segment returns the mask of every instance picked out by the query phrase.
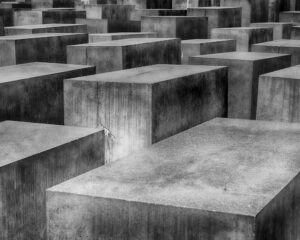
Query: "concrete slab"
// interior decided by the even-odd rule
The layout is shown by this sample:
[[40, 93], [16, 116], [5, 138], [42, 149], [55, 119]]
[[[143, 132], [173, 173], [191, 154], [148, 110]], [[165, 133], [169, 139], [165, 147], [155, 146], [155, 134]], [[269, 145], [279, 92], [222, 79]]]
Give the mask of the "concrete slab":
[[35, 239], [39, 240], [46, 239], [46, 196], [45, 189], [100, 166], [104, 164], [104, 135], [103, 130], [61, 126], [20, 122], [6, 121], [0, 123], [0, 188], [1, 195], [0, 196], [0, 239]]
[[[277, 194], [292, 180], [298, 174], [300, 167], [299, 161], [300, 125], [281, 123], [258, 121], [223, 119], [215, 119], [158, 143], [147, 149], [121, 160], [94, 170], [47, 190], [48, 236], [50, 240], [60, 237], [67, 240], [75, 239], [83, 235], [90, 239], [116, 239], [120, 236], [127, 236], [127, 239], [174, 239], [178, 240], [199, 239], [255, 240], [255, 217], [262, 211], [270, 211], [274, 218], [278, 215], [276, 210], [287, 211], [292, 216], [298, 205], [297, 201], [290, 205], [277, 201]], [[263, 226], [271, 228], [268, 221], [265, 219], [256, 223], [257, 230]], [[275, 225], [287, 223], [289, 218], [284, 218]], [[286, 201], [295, 201], [292, 195], [288, 195]], [[272, 199], [275, 209], [270, 209], [269, 204]], [[298, 188], [293, 186], [293, 191]]]
[[287, 11], [285, 12], [281, 12], [280, 15], [280, 22], [289, 22], [300, 23], [300, 11]]
[[134, 11], [135, 7], [134, 5], [125, 5], [113, 4], [109, 4], [93, 5], [89, 4], [85, 6], [86, 16], [86, 18], [91, 19], [100, 19], [121, 20], [130, 20], [131, 13]]
[[89, 34], [89, 42], [91, 43], [95, 42], [108, 41], [125, 39], [134, 38], [153, 38], [157, 37], [157, 33], [153, 32], [120, 32], [116, 33], [111, 33], [93, 34]]
[[187, 7], [207, 7], [220, 6], [220, 0], [190, 0], [189, 2], [189, 6]]
[[67, 63], [74, 64], [91, 65], [96, 66], [97, 73], [113, 71], [132, 68], [149, 65], [158, 64], [181, 64], [181, 52], [180, 39], [172, 38], [132, 38], [130, 39], [126, 39], [93, 43], [69, 46], [67, 48]]
[[65, 80], [65, 124], [91, 127], [102, 126], [110, 132], [110, 138], [106, 156], [109, 161], [118, 159], [127, 155], [132, 152], [145, 147], [217, 116], [226, 116], [227, 104], [226, 96], [227, 92], [227, 68], [223, 67], [179, 65], [154, 65], [149, 66], [79, 78]]
[[252, 22], [251, 27], [272, 27], [273, 29], [273, 40], [286, 39], [290, 39], [293, 25], [292, 23], [274, 22], [268, 22], [264, 23], [253, 23]]
[[23, 2], [19, 2], [15, 1], [12, 2], [6, 1], [2, 2], [0, 2], [0, 8], [13, 9], [31, 9], [31, 4]]
[[36, 24], [34, 25], [28, 25], [9, 27], [5, 27], [5, 35], [18, 35], [26, 34], [47, 33], [87, 33], [87, 26], [83, 24]]
[[159, 37], [175, 37], [183, 39], [183, 40], [188, 39], [207, 38], [208, 34], [208, 21], [207, 17], [198, 17], [176, 16], [143, 16], [142, 21], [141, 28], [143, 32], [157, 32]]
[[263, 42], [272, 41], [273, 39], [273, 28], [251, 27], [238, 27], [234, 28], [220, 28], [212, 29], [211, 34], [211, 38], [226, 39], [235, 39], [237, 43], [236, 42], [237, 51], [241, 51], [244, 52], [251, 51], [251, 45], [254, 44]]
[[73, 65], [49, 63], [34, 62], [36, 63], [21, 64], [5, 67], [0, 67], [0, 103], [0, 121], [10, 120], [56, 124], [64, 124], [63, 79], [77, 77], [88, 75], [95, 74], [95, 67], [78, 65]]
[[3, 36], [4, 34], [4, 24], [3, 17], [0, 17], [0, 36]]
[[273, 41], [257, 44], [252, 45], [252, 51], [255, 52], [263, 52], [276, 53], [291, 54], [292, 56], [292, 65], [296, 65], [300, 64], [300, 40], [287, 40], [283, 39], [285, 40], [279, 40]]
[[260, 77], [259, 81], [258, 96], [257, 115], [257, 119], [264, 120], [272, 121], [295, 122], [300, 122], [300, 104], [299, 100], [300, 84], [300, 65], [292, 67], [262, 75]]
[[187, 10], [177, 9], [136, 9], [136, 10], [132, 12], [131, 19], [132, 20], [140, 21], [142, 18], [142, 16], [187, 16]]
[[228, 79], [228, 118], [255, 119], [256, 115], [258, 83], [259, 75], [288, 67], [291, 65], [291, 56], [287, 55], [266, 53], [237, 52], [232, 52], [228, 53], [222, 53], [207, 55], [201, 55], [190, 58], [192, 64], [222, 66], [229, 66]]
[[123, 4], [135, 5], [137, 9], [172, 9], [172, 0], [135, 0], [123, 0]]
[[300, 26], [295, 26], [292, 28], [291, 35], [291, 39], [300, 40]]
[[0, 37], [0, 66], [5, 66], [18, 64], [38, 61], [41, 62], [45, 62], [66, 63], [67, 59], [67, 51], [66, 49], [67, 45], [87, 43], [88, 41], [88, 35], [80, 33], [42, 33], [40, 34], [20, 35], [6, 36]]
[[73, 8], [75, 6], [74, 3], [76, 1], [72, 0], [30, 0], [27, 2], [30, 2], [32, 6], [32, 8]]
[[232, 39], [194, 39], [190, 40], [185, 40], [181, 41], [182, 57], [182, 63], [184, 64], [188, 64], [189, 62], [189, 57], [199, 55], [211, 54], [215, 53], [228, 52], [236, 51], [236, 41]]
[[188, 17], [189, 16], [208, 17], [208, 35], [210, 38], [212, 28], [236, 27], [241, 27], [241, 19], [242, 11], [241, 7], [199, 7], [197, 8], [188, 8], [187, 13]]

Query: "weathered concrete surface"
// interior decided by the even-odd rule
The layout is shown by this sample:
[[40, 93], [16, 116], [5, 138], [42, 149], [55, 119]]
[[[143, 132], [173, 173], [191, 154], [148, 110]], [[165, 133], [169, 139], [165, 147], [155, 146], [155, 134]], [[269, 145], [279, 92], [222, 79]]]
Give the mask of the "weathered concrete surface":
[[36, 24], [34, 25], [28, 25], [9, 27], [5, 27], [5, 35], [17, 35], [27, 34], [48, 33], [87, 33], [87, 26], [83, 24]]
[[208, 35], [210, 38], [212, 28], [236, 27], [241, 27], [241, 21], [242, 9], [239, 7], [199, 7], [197, 8], [188, 8], [187, 13], [188, 17], [189, 16], [208, 17]]
[[32, 8], [72, 8], [76, 5], [74, 5], [75, 0], [24, 0], [30, 2], [32, 6]]
[[4, 8], [0, 8], [0, 14], [1, 18], [3, 18], [4, 27], [5, 26], [13, 26], [14, 24], [14, 18], [13, 14], [14, 10], [12, 9]]
[[188, 64], [189, 62], [189, 57], [199, 55], [211, 54], [216, 53], [229, 52], [236, 51], [236, 41], [232, 39], [194, 39], [190, 40], [185, 40], [181, 41], [182, 57], [182, 63], [184, 64]]
[[0, 36], [3, 36], [4, 34], [4, 24], [3, 17], [0, 16]]
[[34, 63], [22, 64], [0, 68], [0, 103], [0, 121], [9, 120], [58, 124], [64, 124], [64, 114], [63, 83], [63, 79], [83, 76], [93, 74], [95, 74], [95, 67], [78, 65], [72, 65], [49, 63], [44, 63], [36, 62]]
[[30, 4], [23, 2], [18, 2], [14, 1], [8, 2], [10, 1], [6, 1], [4, 2], [0, 2], [0, 8], [13, 9], [29, 9], [31, 8], [31, 4]]
[[44, 33], [40, 34], [20, 35], [6, 36], [0, 37], [0, 66], [5, 66], [38, 61], [41, 62], [45, 62], [66, 63], [67, 59], [67, 51], [66, 49], [67, 45], [87, 43], [88, 41], [88, 34], [74, 33]]
[[295, 26], [292, 28], [291, 35], [291, 39], [300, 40], [300, 26]]
[[291, 56], [289, 55], [262, 53], [240, 52], [233, 52], [229, 53], [223, 53], [207, 55], [202, 55], [190, 58], [192, 64], [222, 66], [229, 66], [228, 79], [228, 118], [254, 119], [256, 118], [258, 82], [259, 75], [288, 67], [291, 65]]
[[300, 122], [300, 104], [299, 100], [300, 96], [300, 65], [298, 65], [293, 67], [284, 69], [279, 71], [272, 72], [264, 75], [261, 75], [259, 81], [258, 96], [257, 115], [257, 119], [264, 120], [273, 121], [296, 122]]
[[65, 124], [71, 125], [95, 127], [102, 126], [110, 132], [111, 139], [107, 148], [109, 157], [108, 161], [117, 159], [125, 156], [132, 152], [173, 135], [217, 116], [226, 116], [227, 106], [227, 68], [223, 67], [178, 65], [153, 65], [145, 67], [96, 75], [69, 80], [65, 80]]
[[[226, 119], [215, 119], [158, 143], [147, 149], [124, 159], [94, 170], [47, 190], [48, 235], [50, 240], [61, 238], [66, 240], [79, 238], [80, 234], [88, 239], [116, 239], [120, 236], [126, 236], [126, 239], [148, 239], [152, 240], [163, 239], [186, 240], [210, 239], [251, 240], [255, 239], [254, 218], [299, 172], [300, 142], [300, 125], [270, 122]], [[257, 227], [264, 223], [268, 228], [269, 221], [262, 221]], [[295, 216], [292, 209], [287, 209], [290, 215]], [[267, 208], [276, 217], [276, 211]], [[292, 197], [285, 200], [292, 201]], [[276, 222], [279, 226], [281, 221]]]
[[93, 43], [69, 46], [67, 48], [67, 63], [74, 64], [91, 65], [96, 66], [97, 73], [113, 71], [132, 68], [149, 65], [158, 64], [181, 64], [181, 48], [180, 39], [174, 38], [132, 38], [130, 39], [126, 39]]
[[283, 39], [285, 40], [279, 40], [273, 41], [257, 44], [252, 45], [252, 51], [257, 52], [265, 52], [274, 53], [291, 54], [292, 56], [292, 65], [296, 65], [300, 64], [300, 40], [287, 40]]
[[157, 37], [157, 33], [153, 32], [120, 32], [116, 33], [111, 33], [93, 34], [89, 34], [89, 42], [91, 43], [95, 42], [108, 41], [125, 39], [134, 38], [153, 38]]
[[272, 41], [273, 39], [273, 28], [269, 27], [270, 28], [254, 27], [237, 27], [233, 28], [220, 28], [212, 29], [211, 34], [211, 38], [226, 39], [234, 39], [236, 40], [236, 44], [237, 50], [238, 51], [246, 52], [251, 50], [251, 45], [254, 44], [263, 42]]
[[272, 27], [273, 29], [273, 40], [286, 39], [290, 39], [293, 25], [292, 23], [274, 22], [267, 22], [263, 23], [253, 23], [252, 22], [251, 27]]
[[187, 14], [187, 10], [175, 9], [138, 9], [134, 11], [133, 11], [131, 16], [130, 19], [133, 20], [140, 21], [142, 18], [142, 16], [186, 16]]
[[85, 7], [86, 13], [86, 17], [89, 19], [101, 19], [120, 20], [129, 20], [132, 12], [135, 8], [135, 6], [133, 5], [128, 5], [108, 4], [103, 4], [101, 5], [86, 5]]
[[175, 37], [183, 39], [188, 39], [207, 38], [208, 34], [208, 17], [199, 17], [177, 16], [143, 16], [142, 21], [141, 28], [143, 32], [157, 32], [159, 37], [171, 37], [171, 38]]
[[189, 6], [187, 7], [205, 7], [220, 6], [220, 0], [189, 0]]
[[[172, 0], [122, 0], [122, 4], [121, 2], [116, 3], [118, 4], [135, 5], [136, 8], [139, 9], [172, 9]], [[101, 2], [103, 0], [98, 0], [99, 3], [99, 1]]]
[[104, 164], [104, 134], [102, 130], [30, 123], [5, 121], [0, 123], [0, 214], [0, 239], [31, 239], [42, 240], [46, 239], [46, 195], [45, 190], [50, 187], [100, 166]]
[[280, 22], [290, 22], [299, 23], [300, 25], [300, 11], [289, 11], [285, 12], [281, 12], [280, 15]]

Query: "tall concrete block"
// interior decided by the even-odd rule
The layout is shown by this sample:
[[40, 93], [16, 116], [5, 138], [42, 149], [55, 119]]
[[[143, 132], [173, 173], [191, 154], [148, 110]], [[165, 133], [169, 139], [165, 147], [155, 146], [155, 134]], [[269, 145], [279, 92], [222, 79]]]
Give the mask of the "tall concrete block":
[[296, 66], [277, 71], [266, 74], [260, 76], [259, 82], [258, 95], [257, 118], [258, 119], [270, 121], [298, 122], [300, 122], [300, 104], [299, 100], [300, 94], [300, 66], [298, 65]]
[[157, 32], [159, 37], [175, 37], [183, 39], [188, 39], [207, 38], [208, 34], [208, 21], [207, 17], [198, 17], [176, 16], [142, 16], [142, 23], [141, 27], [142, 31], [151, 32]]
[[65, 124], [78, 126], [103, 127], [108, 130], [110, 137], [106, 155], [108, 161], [118, 159], [127, 155], [132, 152], [145, 147], [217, 116], [226, 116], [227, 102], [226, 98], [227, 88], [227, 69], [222, 67], [179, 65], [154, 65], [126, 70], [113, 72], [86, 77], [65, 80]]
[[263, 42], [272, 41], [273, 39], [273, 28], [251, 27], [245, 27], [237, 28], [239, 27], [235, 28], [220, 28], [212, 29], [211, 34], [211, 38], [226, 39], [235, 39], [236, 43], [237, 51], [251, 51], [251, 45], [254, 44]]
[[194, 39], [190, 40], [185, 40], [181, 41], [182, 57], [182, 63], [187, 64], [189, 63], [189, 57], [195, 56], [198, 55], [203, 55], [216, 53], [229, 52], [236, 51], [236, 41], [231, 39]]
[[127, 32], [122, 33], [111, 33], [93, 34], [89, 34], [89, 42], [91, 43], [95, 42], [108, 41], [125, 39], [134, 38], [153, 38], [157, 37], [157, 33], [153, 32], [131, 32], [125, 33]]
[[228, 81], [228, 118], [254, 119], [256, 118], [257, 101], [258, 83], [259, 75], [288, 67], [291, 65], [291, 56], [289, 55], [262, 53], [240, 52], [233, 52], [229, 53], [223, 53], [207, 55], [201, 55], [190, 58], [192, 64], [222, 66], [229, 66]]
[[[151, 240], [164, 239], [184, 240], [199, 239], [228, 239], [232, 240], [277, 239], [284, 239], [278, 230], [284, 230], [285, 234], [295, 236], [299, 233], [297, 216], [299, 202], [295, 201], [294, 194], [298, 194], [299, 182], [299, 165], [300, 125], [272, 122], [226, 119], [214, 119], [156, 144], [149, 148], [108, 165], [101, 167], [47, 190], [47, 215], [49, 240], [60, 239], [71, 240], [84, 236], [88, 239], [117, 239], [121, 236], [126, 236], [126, 239], [147, 239]], [[272, 237], [260, 237], [256, 234], [260, 228], [262, 233], [274, 230]], [[280, 191], [284, 188], [292, 194], [283, 195]], [[268, 211], [270, 218], [264, 217]], [[270, 224], [277, 225], [273, 229]], [[296, 176], [297, 181], [292, 179]]]
[[200, 7], [196, 8], [188, 8], [187, 15], [189, 16], [208, 17], [208, 36], [210, 36], [211, 30], [214, 28], [235, 27], [241, 27], [241, 17], [242, 9], [239, 7]]
[[38, 61], [41, 62], [45, 62], [66, 63], [67, 59], [67, 51], [66, 49], [67, 45], [87, 43], [88, 41], [88, 35], [79, 33], [43, 33], [41, 34], [20, 35], [6, 36], [0, 37], [0, 66], [5, 66], [18, 64]]
[[68, 63], [72, 64], [95, 65], [97, 73], [113, 71], [126, 69], [155, 64], [181, 64], [181, 51], [180, 40], [175, 38], [132, 38], [130, 39], [126, 39], [77, 45], [72, 46], [68, 46], [67, 51]]
[[142, 16], [187, 16], [187, 10], [175, 9], [136, 9], [136, 10], [132, 12], [132, 14], [130, 18], [132, 20], [140, 21], [142, 18]]
[[131, 12], [136, 8], [134, 7], [136, 6], [132, 5], [104, 4], [100, 5], [86, 5], [85, 8], [86, 14], [86, 18], [91, 19], [102, 19], [121, 20], [129, 20], [131, 15]]
[[272, 27], [273, 29], [273, 40], [286, 39], [290, 39], [293, 26], [293, 24], [291, 23], [272, 22], [267, 22], [265, 23], [253, 23], [252, 22], [251, 27]]
[[28, 25], [9, 27], [5, 27], [5, 35], [24, 35], [28, 34], [47, 33], [87, 33], [87, 26], [83, 24], [37, 24], [35, 25]]
[[280, 15], [280, 22], [288, 22], [299, 23], [300, 25], [300, 11], [289, 11], [285, 12], [281, 12]]
[[46, 239], [46, 189], [50, 187], [100, 166], [104, 164], [104, 134], [102, 130], [61, 126], [9, 121], [0, 122], [0, 181], [0, 229], [0, 239], [33, 239], [42, 240]]
[[276, 53], [291, 54], [292, 56], [292, 65], [296, 65], [300, 64], [300, 40], [289, 40], [283, 39], [285, 40], [279, 40], [273, 41], [257, 44], [252, 45], [252, 51], [255, 52], [261, 52]]
[[10, 120], [57, 124], [64, 124], [63, 81], [66, 78], [78, 77], [93, 74], [95, 74], [95, 67], [78, 65], [72, 65], [35, 62], [36, 63], [21, 64], [5, 67], [0, 67], [0, 73], [1, 77], [0, 82], [0, 121]]

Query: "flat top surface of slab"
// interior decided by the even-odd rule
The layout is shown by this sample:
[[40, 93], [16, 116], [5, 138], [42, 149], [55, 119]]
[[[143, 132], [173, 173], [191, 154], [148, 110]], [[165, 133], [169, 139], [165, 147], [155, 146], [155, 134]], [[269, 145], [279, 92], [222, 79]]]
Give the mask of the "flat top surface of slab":
[[81, 35], [85, 33], [37, 33], [39, 34], [34, 34], [16, 35], [2, 36], [0, 37], [0, 41], [11, 41], [27, 39], [44, 38], [54, 37], [65, 36], [70, 36]]
[[300, 80], [300, 65], [296, 65], [296, 66], [291, 67], [276, 71], [272, 72], [262, 75], [261, 76], [273, 77], [287, 79], [293, 79]]
[[131, 156], [97, 169], [54, 187], [49, 190], [97, 197], [175, 206], [255, 216], [300, 170], [300, 124], [289, 124], [285, 123], [229, 119], [215, 119], [155, 144], [151, 147]]
[[159, 65], [154, 65], [136, 68], [128, 69], [124, 70], [87, 76], [71, 79], [77, 81], [86, 81], [109, 82], [130, 83], [145, 84], [151, 84], [155, 83], [169, 80], [182, 77], [215, 70], [220, 69], [225, 67], [208, 66], [202, 65], [171, 65], [157, 64]]
[[135, 35], [151, 34], [155, 34], [157, 32], [118, 32], [114, 33], [99, 33], [89, 34], [89, 36], [106, 36], [104, 37], [108, 36], [106, 37], [113, 36], [120, 36]]
[[39, 62], [32, 62], [34, 63], [19, 64], [10, 66], [0, 67], [0, 84], [3, 83], [11, 82], [21, 80], [38, 77], [41, 76], [45, 76], [60, 73], [81, 69], [90, 68], [91, 66], [82, 65], [64, 64], [51, 63]]
[[253, 61], [266, 59], [279, 57], [286, 56], [288, 55], [286, 54], [269, 53], [253, 52], [223, 52], [225, 53], [221, 53], [202, 55], [194, 56], [191, 58], [203, 58], [222, 59], [234, 60], [247, 61]]
[[63, 27], [80, 26], [84, 26], [84, 24], [37, 24], [33, 25], [25, 25], [19, 26], [7, 27], [4, 28], [8, 29], [39, 29], [48, 28]]
[[232, 41], [236, 41], [233, 39], [191, 39], [187, 40], [182, 40], [181, 43], [184, 44], [194, 44], [209, 43], [221, 42]]
[[299, 48], [300, 46], [300, 40], [295, 40], [284, 39], [280, 40], [277, 40], [266, 42], [255, 44], [254, 45], [262, 46], [279, 47], [292, 47]]
[[101, 131], [100, 129], [80, 128], [76, 127], [64, 126], [45, 124], [41, 124], [22, 122], [9, 121], [0, 122], [0, 167], [7, 165], [39, 153], [52, 149], [59, 146], [79, 139], [95, 133]]

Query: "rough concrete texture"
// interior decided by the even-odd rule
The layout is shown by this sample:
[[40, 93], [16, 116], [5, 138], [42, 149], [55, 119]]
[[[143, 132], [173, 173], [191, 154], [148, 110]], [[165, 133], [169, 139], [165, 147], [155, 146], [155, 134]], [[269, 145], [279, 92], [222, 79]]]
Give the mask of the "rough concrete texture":
[[300, 40], [300, 26], [295, 26], [292, 28], [291, 35], [291, 39]]
[[0, 2], [0, 8], [9, 9], [29, 9], [31, 8], [31, 4], [30, 4], [23, 2], [18, 2], [14, 1], [10, 2], [8, 1], [4, 1], [6, 2]]
[[189, 57], [200, 55], [211, 54], [216, 53], [229, 52], [236, 51], [236, 41], [232, 39], [193, 39], [191, 40], [185, 40], [181, 41], [182, 57], [182, 63], [187, 64], [189, 63]]
[[257, 27], [240, 27], [235, 28], [220, 28], [212, 29], [211, 34], [211, 38], [226, 39], [235, 39], [236, 41], [236, 45], [237, 51], [241, 51], [244, 52], [251, 51], [251, 45], [254, 44], [263, 42], [272, 41], [273, 39], [273, 28], [271, 27], [267, 28]]
[[208, 17], [199, 17], [177, 16], [143, 16], [142, 21], [141, 28], [143, 32], [157, 32], [158, 37], [171, 37], [171, 38], [175, 37], [183, 39], [183, 40], [188, 39], [207, 38], [208, 34]]
[[205, 7], [220, 6], [220, 0], [189, 0], [189, 4], [188, 7]]
[[108, 41], [125, 39], [134, 38], [153, 38], [157, 37], [157, 33], [153, 32], [120, 32], [116, 33], [111, 33], [93, 34], [89, 34], [89, 42], [91, 43], [95, 42]]
[[286, 39], [290, 39], [291, 37], [291, 36], [293, 25], [292, 23], [274, 22], [267, 22], [263, 23], [253, 23], [252, 22], [251, 27], [272, 27], [273, 29], [273, 40]]
[[257, 119], [264, 120], [272, 121], [295, 122], [300, 122], [300, 104], [299, 100], [300, 96], [300, 65], [273, 72], [260, 76], [259, 82], [258, 93]]
[[0, 36], [3, 36], [4, 34], [4, 22], [3, 17], [0, 16]]
[[1, 8], [0, 9], [0, 14], [1, 18], [3, 18], [4, 27], [5, 26], [13, 26], [14, 24], [14, 17], [13, 15], [14, 11], [13, 9]]
[[[122, 0], [122, 3], [118, 2], [118, 4], [135, 5], [136, 9], [172, 9], [172, 0]], [[98, 0], [99, 3], [99, 1], [101, 2], [103, 0]], [[105, 4], [104, 2], [103, 4]]]
[[202, 55], [190, 58], [192, 64], [198, 64], [224, 66], [229, 66], [228, 81], [228, 118], [255, 119], [256, 115], [258, 83], [259, 75], [288, 67], [291, 65], [291, 56], [289, 55], [262, 53], [240, 52], [233, 52], [229, 53], [223, 53], [207, 55]]
[[[88, 239], [116, 239], [120, 236], [126, 236], [126, 239], [163, 239], [186, 240], [210, 239], [251, 240], [255, 239], [254, 217], [264, 208], [269, 210], [276, 218], [276, 212], [267, 205], [298, 173], [300, 168], [299, 160], [300, 125], [259, 121], [224, 119], [214, 119], [156, 144], [149, 148], [121, 160], [96, 169], [52, 188], [47, 191], [47, 217], [49, 239], [76, 239], [80, 236], [84, 236]], [[268, 227], [269, 221], [258, 222], [257, 229], [264, 225]], [[293, 200], [288, 196], [286, 201]], [[293, 215], [289, 208], [289, 215]]]
[[300, 64], [300, 40], [287, 40], [283, 39], [285, 40], [279, 40], [273, 41], [257, 44], [252, 45], [252, 51], [255, 52], [265, 52], [274, 53], [291, 54], [292, 56], [292, 65], [296, 65]]
[[287, 12], [281, 12], [280, 15], [280, 22], [290, 22], [299, 23], [300, 25], [300, 11], [291, 11]]
[[48, 33], [87, 33], [87, 26], [83, 24], [36, 24], [34, 25], [28, 25], [9, 27], [5, 27], [5, 35], [19, 35], [27, 34]]
[[45, 62], [66, 63], [67, 59], [67, 53], [66, 49], [67, 45], [87, 43], [88, 41], [88, 34], [74, 33], [44, 33], [40, 34], [20, 35], [6, 36], [0, 37], [0, 66], [5, 66], [38, 61], [41, 62]]
[[132, 14], [130, 18], [131, 20], [135, 20], [140, 21], [143, 15], [144, 16], [186, 16], [187, 14], [187, 10], [175, 9], [136, 9], [136, 10], [132, 12]]
[[83, 76], [93, 74], [95, 74], [95, 67], [78, 65], [72, 65], [49, 63], [44, 63], [36, 62], [34, 63], [22, 64], [0, 68], [0, 103], [0, 121], [9, 120], [58, 124], [64, 124], [64, 114], [63, 83], [63, 79]]
[[141, 148], [146, 147], [158, 141], [218, 116], [226, 116], [227, 106], [227, 68], [222, 67], [179, 65], [154, 65], [145, 67], [96, 75], [69, 80], [65, 80], [65, 124], [70, 125], [96, 127], [101, 126], [109, 131], [111, 139], [107, 148], [109, 160], [115, 160]]
[[241, 27], [241, 21], [242, 9], [239, 7], [199, 7], [197, 8], [188, 8], [187, 13], [188, 17], [189, 16], [208, 17], [208, 35], [210, 38], [212, 28], [236, 27]]
[[69, 46], [67, 48], [68, 63], [73, 64], [91, 65], [96, 66], [97, 73], [107, 72], [155, 64], [181, 64], [181, 50], [180, 39], [172, 38], [132, 38], [130, 39], [126, 39], [93, 43]]
[[[32, 8], [72, 8], [76, 5], [74, 5], [75, 0], [29, 0], [27, 1], [31, 3]], [[28, 0], [24, 0], [26, 1]]]
[[129, 20], [131, 15], [131, 12], [134, 11], [135, 7], [134, 5], [126, 5], [108, 4], [104, 4], [102, 5], [87, 5], [85, 6], [86, 16], [88, 19], [99, 19], [120, 20]]
[[42, 240], [46, 239], [46, 201], [45, 190], [50, 187], [100, 166], [104, 164], [104, 134], [102, 130], [51, 125], [6, 121], [0, 123], [0, 214], [0, 239], [31, 239]]

